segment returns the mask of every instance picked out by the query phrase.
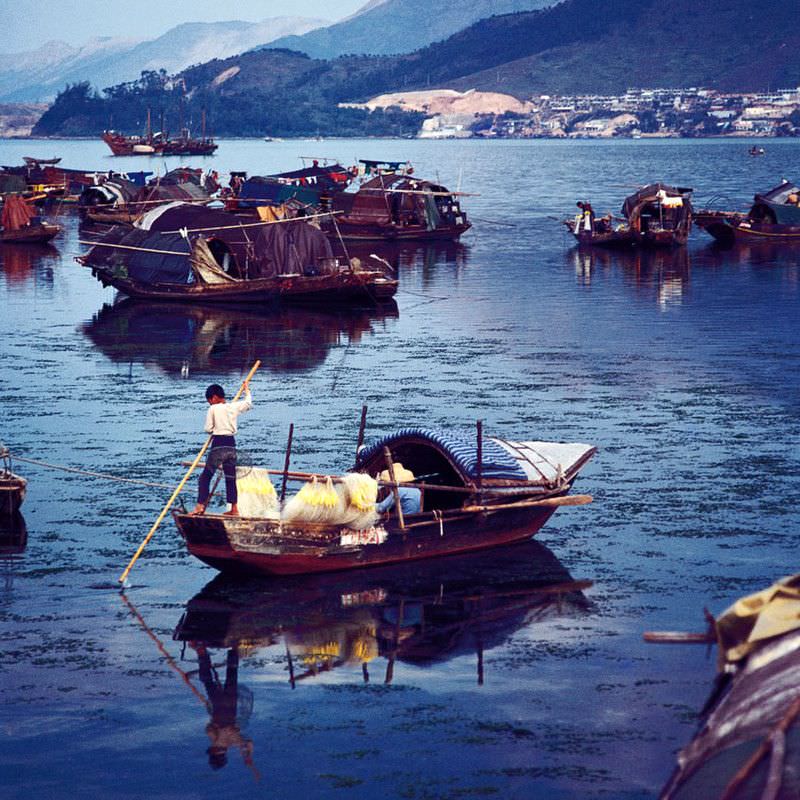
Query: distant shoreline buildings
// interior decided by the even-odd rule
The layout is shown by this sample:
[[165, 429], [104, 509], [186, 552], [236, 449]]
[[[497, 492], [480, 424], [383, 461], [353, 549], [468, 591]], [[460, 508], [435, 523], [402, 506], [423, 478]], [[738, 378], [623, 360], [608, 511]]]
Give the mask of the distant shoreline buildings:
[[616, 138], [740, 136], [745, 137], [800, 136], [800, 87], [765, 93], [724, 93], [705, 88], [661, 89], [630, 89], [621, 95], [541, 95], [524, 102], [510, 95], [477, 91], [431, 90], [382, 95], [362, 104], [341, 104], [351, 107], [370, 109], [394, 107], [427, 113], [419, 138]]

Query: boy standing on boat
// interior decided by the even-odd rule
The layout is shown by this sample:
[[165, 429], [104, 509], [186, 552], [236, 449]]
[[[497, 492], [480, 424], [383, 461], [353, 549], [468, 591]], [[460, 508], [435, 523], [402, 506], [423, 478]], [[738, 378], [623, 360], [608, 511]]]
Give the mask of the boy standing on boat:
[[230, 516], [238, 516], [236, 476], [236, 450], [235, 435], [237, 431], [237, 417], [252, 408], [252, 398], [248, 381], [244, 382], [244, 400], [226, 403], [224, 390], [219, 384], [211, 384], [206, 390], [206, 398], [210, 406], [207, 412], [204, 429], [212, 438], [205, 467], [200, 477], [197, 505], [191, 513], [200, 515], [205, 512], [210, 493], [210, 482], [217, 469], [221, 466], [225, 477], [226, 499], [232, 508], [224, 514]]

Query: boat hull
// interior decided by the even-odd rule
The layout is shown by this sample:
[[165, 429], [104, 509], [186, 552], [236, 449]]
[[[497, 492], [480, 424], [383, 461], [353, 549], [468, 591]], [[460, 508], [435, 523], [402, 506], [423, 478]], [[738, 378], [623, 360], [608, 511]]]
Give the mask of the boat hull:
[[744, 216], [725, 212], [711, 212], [700, 215], [696, 220], [698, 227], [704, 230], [722, 245], [729, 246], [739, 243], [747, 243], [771, 241], [800, 243], [800, 226], [763, 222], [756, 222], [748, 219]]
[[51, 241], [61, 230], [61, 226], [43, 223], [36, 225], [28, 225], [16, 230], [0, 230], [0, 243], [41, 243]]
[[391, 300], [397, 291], [398, 282], [383, 277], [382, 273], [343, 271], [329, 275], [311, 276], [282, 276], [211, 285], [191, 284], [144, 284], [127, 278], [116, 276], [103, 269], [92, 268], [93, 275], [105, 286], [112, 286], [131, 298], [192, 302], [237, 304], [273, 302], [277, 300], [300, 302], [315, 302], [336, 299], [348, 302], [369, 302], [377, 304]]
[[594, 233], [586, 231], [582, 231], [577, 234], [572, 233], [580, 246], [592, 246], [623, 249], [637, 248], [646, 249], [659, 249], [675, 247], [685, 245], [687, 240], [687, 235], [682, 232], [670, 231], [649, 232], [642, 234], [632, 231], [613, 231], [606, 233]]
[[339, 220], [335, 226], [327, 231], [328, 235], [335, 239], [342, 238], [346, 240], [365, 241], [456, 241], [471, 227], [470, 223], [429, 229], [425, 226], [373, 225], [362, 225], [352, 224]]
[[0, 471], [0, 514], [4, 516], [10, 516], [15, 514], [20, 508], [25, 498], [27, 483], [25, 479], [13, 474], [13, 473]]
[[479, 512], [450, 512], [440, 521], [427, 514], [425, 520], [408, 519], [405, 530], [401, 530], [395, 521], [362, 532], [343, 527], [210, 515], [197, 516], [175, 512], [174, 518], [191, 554], [220, 571], [251, 572], [278, 575], [318, 573], [374, 566], [443, 556], [491, 548], [528, 539], [537, 533], [555, 511], [554, 507], [508, 508]]

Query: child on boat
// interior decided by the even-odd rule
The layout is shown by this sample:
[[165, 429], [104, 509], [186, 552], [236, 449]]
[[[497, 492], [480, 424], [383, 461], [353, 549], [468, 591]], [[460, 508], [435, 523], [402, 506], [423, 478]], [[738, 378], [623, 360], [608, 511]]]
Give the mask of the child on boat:
[[205, 422], [205, 431], [212, 436], [205, 467], [200, 477], [197, 504], [191, 514], [204, 514], [210, 494], [210, 482], [217, 469], [221, 466], [225, 477], [226, 498], [232, 509], [224, 513], [229, 516], [238, 516], [236, 476], [236, 450], [235, 435], [237, 431], [237, 419], [240, 414], [251, 409], [253, 404], [248, 382], [244, 383], [244, 399], [236, 402], [226, 403], [224, 388], [214, 383], [206, 388], [206, 396], [209, 406]]

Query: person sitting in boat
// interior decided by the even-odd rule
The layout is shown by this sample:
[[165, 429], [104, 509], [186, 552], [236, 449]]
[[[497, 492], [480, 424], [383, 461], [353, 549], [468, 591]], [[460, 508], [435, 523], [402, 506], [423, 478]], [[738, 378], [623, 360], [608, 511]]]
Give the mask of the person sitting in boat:
[[[394, 478], [399, 485], [397, 491], [403, 515], [417, 514], [421, 512], [422, 502], [422, 495], [421, 490], [415, 487], [402, 486], [403, 483], [413, 482], [415, 478], [414, 473], [406, 468], [399, 462], [394, 465]], [[378, 475], [378, 481], [390, 490], [388, 495], [376, 505], [376, 511], [380, 514], [388, 513], [395, 508], [395, 494], [391, 487], [392, 479], [389, 470], [385, 470]]]
[[235, 435], [237, 431], [237, 417], [252, 408], [252, 398], [248, 382], [244, 382], [244, 400], [230, 403], [226, 402], [224, 389], [218, 384], [209, 385], [206, 390], [206, 398], [210, 406], [207, 413], [204, 430], [212, 436], [205, 467], [200, 477], [197, 504], [191, 514], [204, 514], [209, 499], [211, 478], [220, 466], [225, 477], [226, 499], [232, 508], [224, 514], [230, 516], [238, 516], [236, 476], [236, 450]]
[[580, 211], [576, 218], [576, 234], [582, 229], [587, 232], [592, 232], [594, 224], [594, 211], [590, 203], [585, 201], [578, 201], [576, 204]]

